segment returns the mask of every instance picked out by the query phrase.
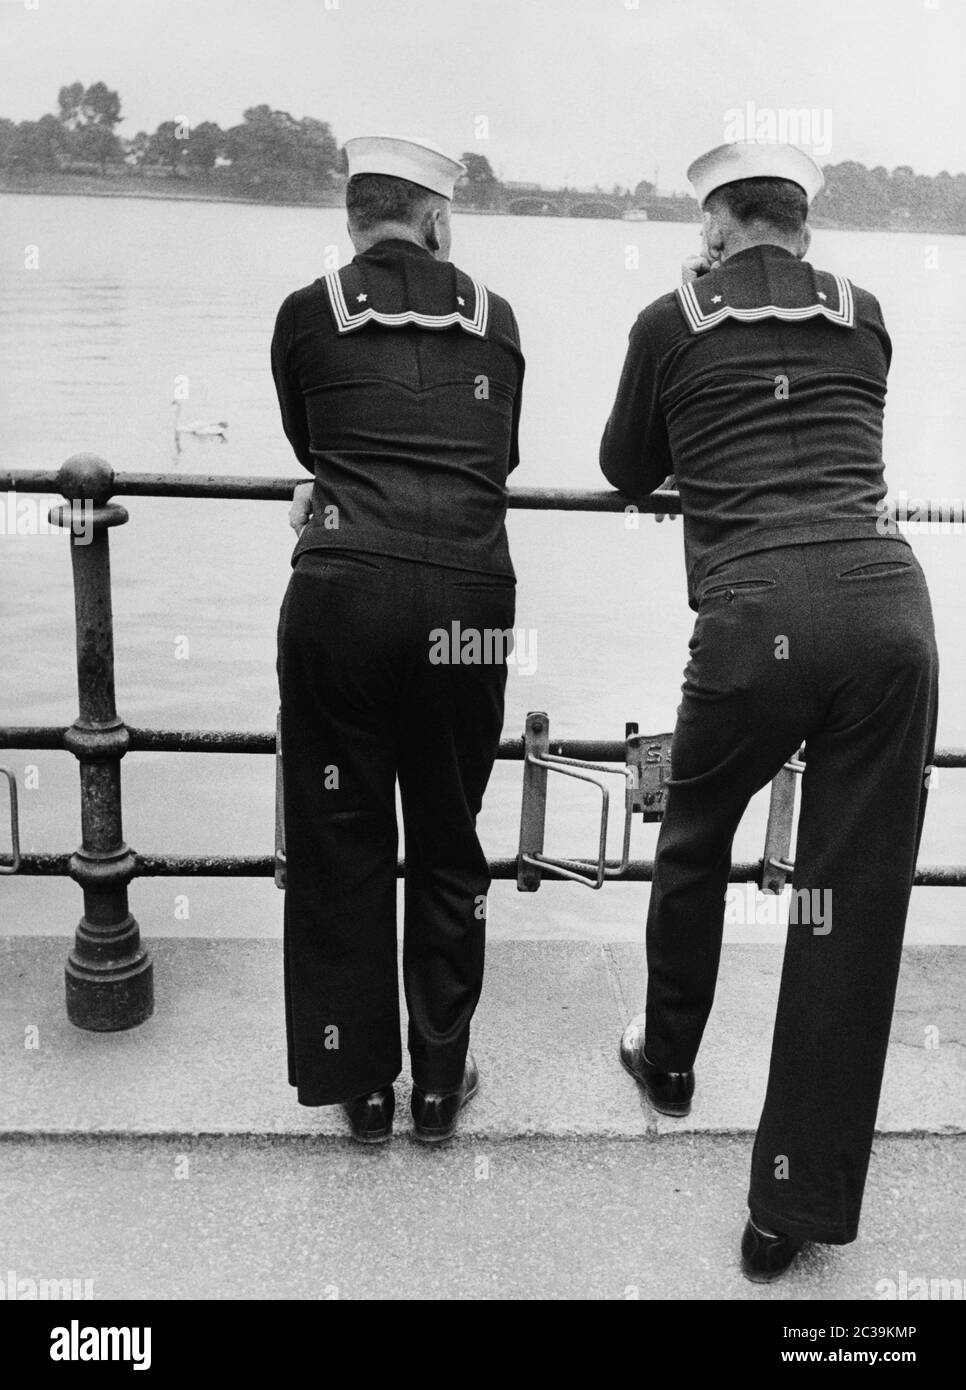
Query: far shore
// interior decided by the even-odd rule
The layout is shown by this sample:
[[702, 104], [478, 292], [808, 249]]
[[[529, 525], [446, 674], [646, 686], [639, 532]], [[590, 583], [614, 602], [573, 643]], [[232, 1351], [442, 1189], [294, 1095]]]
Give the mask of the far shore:
[[230, 203], [269, 207], [342, 207], [341, 199], [321, 199], [312, 201], [263, 199], [212, 189], [199, 182], [179, 181], [180, 186], [166, 180], [140, 180], [136, 182], [106, 177], [51, 174], [27, 179], [14, 179], [0, 176], [0, 194], [11, 194], [49, 196], [82, 196], [112, 198], [134, 198], [158, 200]]
[[[169, 181], [143, 180], [132, 187], [125, 181], [94, 176], [44, 175], [33, 181], [12, 179], [0, 177], [0, 194], [44, 196], [121, 198], [237, 204], [269, 208], [344, 209], [343, 197], [309, 200], [263, 199], [212, 190], [202, 184], [174, 185]], [[454, 214], [501, 216], [515, 215], [502, 208], [479, 208], [455, 203]], [[567, 220], [558, 214], [552, 214], [560, 220]], [[592, 219], [597, 220], [623, 220], [619, 219]]]
[[[342, 201], [267, 200], [207, 191], [202, 189], [191, 191], [149, 188], [128, 188], [78, 187], [73, 184], [69, 187], [15, 186], [0, 181], [0, 195], [68, 197], [87, 197], [117, 199], [139, 199], [153, 201], [205, 202], [224, 204], [236, 204], [266, 208], [345, 209]], [[508, 215], [504, 209], [490, 208], [479, 208], [457, 205], [453, 212], [461, 214], [500, 216]]]
[[[39, 196], [116, 198], [236, 204], [268, 208], [344, 209], [342, 196], [305, 200], [263, 199], [212, 189], [201, 182], [140, 179], [101, 177], [93, 175], [44, 174], [21, 179], [0, 175], [0, 194]], [[895, 232], [909, 234], [951, 236], [966, 234], [953, 230], [917, 224], [902, 226], [859, 226], [838, 224], [819, 220], [812, 223], [815, 229], [851, 232]], [[638, 225], [646, 225], [646, 219], [568, 217], [560, 214], [509, 213], [505, 208], [481, 208], [455, 204], [453, 213], [474, 215], [555, 217], [559, 220], [610, 220], [633, 221]], [[666, 216], [655, 216], [650, 220], [657, 224], [669, 222], [693, 225], [695, 218], [670, 218]]]

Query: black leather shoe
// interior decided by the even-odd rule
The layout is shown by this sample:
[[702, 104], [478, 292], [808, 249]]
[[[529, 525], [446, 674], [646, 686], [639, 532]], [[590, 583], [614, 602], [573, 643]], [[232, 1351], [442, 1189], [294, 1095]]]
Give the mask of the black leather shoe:
[[448, 1139], [455, 1133], [459, 1112], [479, 1089], [479, 1071], [472, 1053], [467, 1053], [463, 1081], [456, 1091], [446, 1093], [425, 1091], [414, 1085], [411, 1102], [415, 1137], [425, 1143], [436, 1143]]
[[652, 1065], [644, 1055], [644, 1016], [638, 1016], [628, 1024], [621, 1038], [619, 1054], [621, 1064], [630, 1075], [643, 1086], [649, 1101], [656, 1110], [669, 1116], [683, 1117], [689, 1114], [695, 1085], [693, 1069], [683, 1072], [666, 1072]]
[[787, 1270], [802, 1248], [804, 1241], [787, 1235], [773, 1232], [756, 1224], [750, 1215], [741, 1241], [741, 1262], [742, 1272], [747, 1279], [755, 1283], [770, 1283], [781, 1277]]
[[373, 1144], [387, 1141], [391, 1136], [395, 1102], [394, 1088], [390, 1086], [356, 1098], [342, 1105], [348, 1120], [352, 1137], [360, 1143]]

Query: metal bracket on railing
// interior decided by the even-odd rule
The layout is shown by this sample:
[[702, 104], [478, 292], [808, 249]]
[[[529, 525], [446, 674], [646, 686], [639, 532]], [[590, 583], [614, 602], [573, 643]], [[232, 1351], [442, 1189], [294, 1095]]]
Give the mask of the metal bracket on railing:
[[6, 777], [8, 783], [10, 811], [12, 856], [10, 864], [0, 864], [0, 874], [12, 875], [17, 873], [21, 863], [19, 829], [19, 817], [17, 785], [15, 775], [8, 769], [0, 766], [0, 774]]
[[[627, 725], [624, 768], [550, 753], [549, 746], [549, 720], [546, 712], [530, 712], [525, 725], [525, 753], [517, 882], [518, 890], [533, 892], [539, 888], [543, 871], [549, 871], [598, 890], [607, 878], [619, 878], [629, 865], [631, 822], [634, 811], [639, 811], [645, 820], [659, 820], [663, 816], [666, 791], [663, 785], [670, 772], [670, 734], [639, 736], [636, 725]], [[593, 784], [601, 791], [602, 804], [596, 859], [556, 858], [543, 854], [546, 816], [547, 774], [555, 771]], [[625, 777], [625, 809], [621, 861], [607, 862], [606, 850], [610, 794], [603, 781], [587, 774], [593, 772]]]
[[627, 796], [628, 814], [638, 811], [644, 821], [660, 821], [665, 814], [667, 798], [667, 784], [671, 774], [670, 760], [672, 732], [650, 735], [639, 735], [636, 724], [627, 724], [626, 729]]
[[281, 711], [278, 712], [276, 724], [276, 744], [275, 763], [276, 769], [275, 792], [275, 839], [274, 862], [274, 882], [276, 887], [283, 890], [286, 888], [286, 862], [284, 812], [281, 732]]
[[761, 869], [761, 891], [777, 895], [783, 892], [788, 878], [794, 871], [794, 862], [790, 857], [797, 782], [805, 767], [803, 748], [786, 762], [772, 782], [770, 802]]

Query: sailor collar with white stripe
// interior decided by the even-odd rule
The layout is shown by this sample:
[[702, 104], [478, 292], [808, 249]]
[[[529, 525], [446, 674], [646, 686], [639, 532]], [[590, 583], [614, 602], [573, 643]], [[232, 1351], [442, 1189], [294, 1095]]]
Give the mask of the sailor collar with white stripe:
[[[489, 295], [485, 285], [456, 269], [452, 309], [445, 313], [429, 313], [425, 309], [409, 307], [393, 312], [372, 303], [373, 288], [365, 271], [356, 260], [338, 270], [330, 272], [322, 277], [337, 330], [341, 334], [349, 333], [373, 322], [386, 327], [404, 327], [411, 324], [422, 328], [442, 330], [457, 326], [471, 334], [482, 338], [486, 336], [489, 316]], [[393, 241], [378, 244], [380, 248], [391, 245], [393, 250], [430, 254], [414, 244]]]
[[[726, 274], [729, 266], [735, 271], [737, 257], [731, 257], [718, 272], [712, 272], [676, 290], [678, 301], [691, 332], [695, 334], [710, 330], [729, 319], [752, 323], [769, 317], [794, 322], [818, 316], [845, 328], [854, 328], [854, 300], [851, 283], [844, 276], [816, 270], [806, 263], [795, 264], [808, 273], [785, 277], [780, 270], [770, 280], [766, 299], [762, 299], [760, 288], [750, 285], [740, 276]], [[778, 250], [782, 248], [763, 247], [748, 250]]]

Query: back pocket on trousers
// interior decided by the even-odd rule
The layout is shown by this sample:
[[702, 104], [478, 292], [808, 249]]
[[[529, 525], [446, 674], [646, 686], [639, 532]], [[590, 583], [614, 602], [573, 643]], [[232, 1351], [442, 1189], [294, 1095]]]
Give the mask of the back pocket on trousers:
[[914, 568], [910, 560], [895, 559], [891, 560], [870, 561], [852, 567], [841, 572], [837, 576], [839, 580], [850, 582], [858, 580], [884, 578], [907, 572]]
[[342, 569], [346, 570], [359, 569], [377, 571], [382, 568], [377, 555], [333, 548], [324, 550], [309, 550], [301, 553], [297, 560], [296, 569], [316, 573], [328, 570]]
[[725, 595], [731, 600], [742, 593], [770, 590], [775, 587], [776, 581], [765, 576], [755, 578], [735, 579], [711, 584], [702, 591], [701, 596], [702, 601], [716, 596]]

